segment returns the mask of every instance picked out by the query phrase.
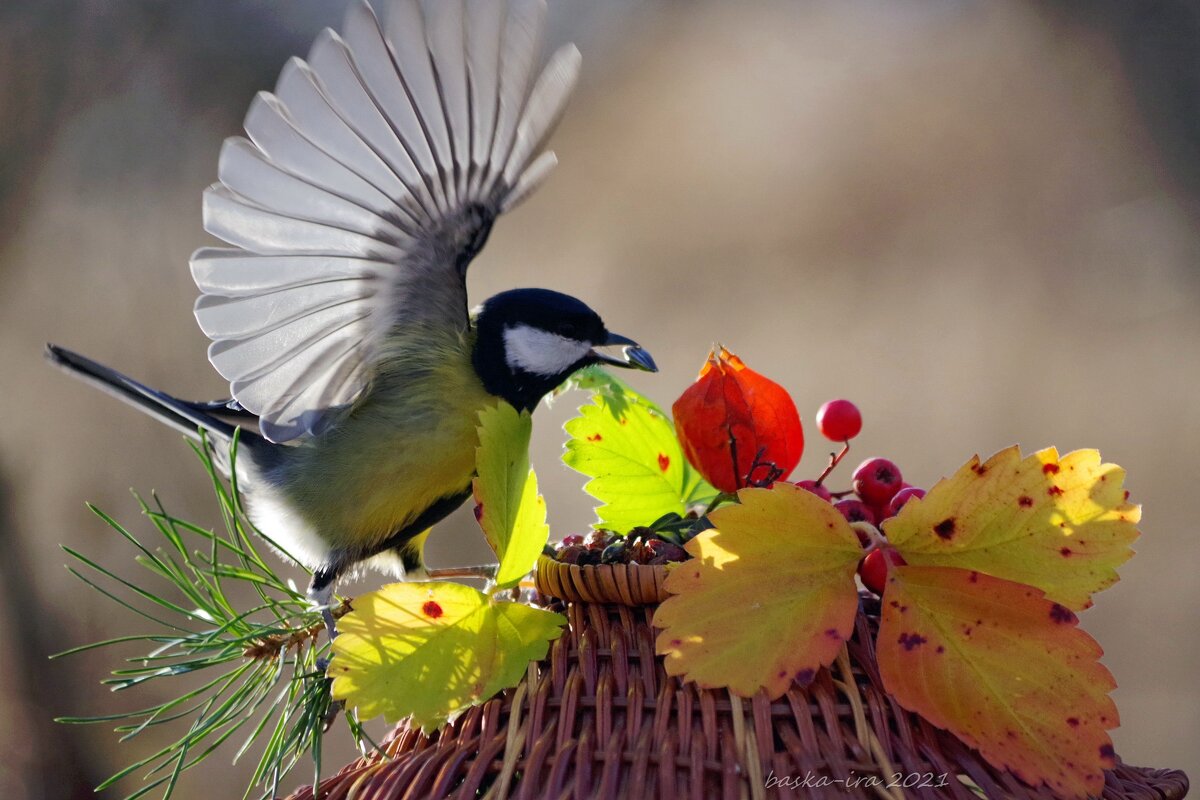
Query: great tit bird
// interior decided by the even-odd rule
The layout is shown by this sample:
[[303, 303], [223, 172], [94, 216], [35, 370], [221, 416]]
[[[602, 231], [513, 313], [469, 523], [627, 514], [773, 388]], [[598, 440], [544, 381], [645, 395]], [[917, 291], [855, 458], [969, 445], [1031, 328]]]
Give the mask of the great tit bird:
[[[64, 348], [48, 346], [50, 360], [193, 436], [199, 427], [228, 442], [239, 424], [257, 423], [258, 432], [242, 431], [237, 470], [252, 522], [313, 573], [309, 596], [327, 605], [340, 574], [365, 561], [412, 578], [421, 576], [424, 533], [470, 497], [479, 411], [501, 399], [526, 411], [579, 368], [598, 363], [655, 371], [654, 361], [634, 341], [608, 331], [598, 314], [574, 297], [543, 289], [518, 289], [495, 295], [469, 314], [465, 278], [468, 265], [484, 244], [496, 217], [518, 203], [543, 181], [557, 161], [543, 147], [576, 81], [580, 58], [571, 44], [557, 51], [534, 80], [545, 15], [544, 0], [392, 0], [382, 25], [366, 0], [352, 0], [341, 34], [325, 29], [305, 60], [293, 59], [284, 67], [274, 93], [259, 93], [244, 120], [248, 138], [228, 138], [219, 159], [219, 182], [204, 192], [205, 229], [234, 247], [198, 249], [190, 263], [200, 294], [194, 314], [211, 341], [208, 360], [231, 385], [232, 399], [200, 404], [176, 399]], [[623, 348], [620, 357], [601, 352], [612, 345]]]

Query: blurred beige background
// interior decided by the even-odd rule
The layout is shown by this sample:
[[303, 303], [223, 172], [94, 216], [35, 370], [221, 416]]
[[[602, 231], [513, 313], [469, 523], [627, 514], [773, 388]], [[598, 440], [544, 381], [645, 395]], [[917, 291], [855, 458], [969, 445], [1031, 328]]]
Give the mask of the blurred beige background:
[[[759, 2], [755, 3], [551, 2], [552, 38], [580, 42], [584, 81], [553, 144], [562, 165], [547, 187], [499, 225], [470, 275], [474, 300], [516, 285], [542, 285], [579, 295], [653, 352], [663, 371], [635, 383], [667, 404], [691, 381], [711, 342], [719, 340], [792, 391], [808, 428], [809, 448], [796, 477], [815, 477], [827, 454], [810, 420], [821, 401], [840, 395], [858, 401], [867, 421], [856, 456], [888, 455], [918, 484], [926, 486], [976, 452], [986, 455], [1005, 445], [1093, 447], [1129, 470], [1128, 487], [1146, 509], [1137, 556], [1083, 618], [1119, 683], [1117, 750], [1130, 763], [1200, 771], [1199, 541], [1191, 519], [1199, 482], [1200, 160], [1200, 19], [1193, 3]], [[227, 391], [204, 359], [205, 341], [192, 320], [188, 254], [209, 240], [200, 227], [200, 190], [215, 179], [217, 153], [257, 89], [270, 87], [288, 54], [302, 54], [321, 26], [339, 23], [343, 2], [9, 0], [0, 7], [0, 501], [0, 667], [0, 798], [73, 798], [150, 747], [150, 741], [119, 746], [110, 730], [55, 727], [50, 717], [144, 706], [152, 692], [112, 696], [97, 684], [119, 653], [45, 662], [45, 653], [142, 628], [65, 574], [59, 543], [70, 544], [129, 575], [131, 551], [82, 507], [88, 499], [145, 534], [128, 489], [157, 490], [173, 511], [208, 526], [218, 522], [203, 474], [179, 436], [48, 368], [40, 358], [43, 341], [59, 341], [181, 396], [216, 397]], [[556, 537], [584, 529], [593, 517], [579, 477], [559, 464], [563, 423], [583, 398], [569, 396], [538, 414], [534, 453]], [[434, 564], [471, 563], [487, 556], [467, 512], [443, 526], [430, 551]], [[220, 754], [177, 791], [180, 798], [240, 796], [251, 765], [228, 769]]]

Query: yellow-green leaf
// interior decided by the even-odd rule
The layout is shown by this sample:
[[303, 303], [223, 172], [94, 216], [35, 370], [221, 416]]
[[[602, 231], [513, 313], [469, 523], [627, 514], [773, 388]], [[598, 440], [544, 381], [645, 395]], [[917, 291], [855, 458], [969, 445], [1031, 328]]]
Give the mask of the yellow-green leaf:
[[531, 570], [548, 539], [545, 502], [538, 492], [536, 475], [530, 466], [528, 452], [531, 430], [531, 418], [528, 412], [519, 414], [509, 403], [502, 402], [480, 412], [479, 445], [476, 454], [477, 476], [472, 483], [477, 518], [486, 537], [499, 559], [496, 587], [502, 589], [515, 585]]
[[795, 679], [807, 684], [819, 669], [833, 661], [851, 632], [858, 603], [853, 578], [862, 551], [856, 536], [838, 510], [815, 495], [783, 482], [771, 489], [744, 489], [739, 494], [740, 503], [722, 507], [709, 515], [716, 528], [703, 532], [686, 545], [693, 559], [680, 564], [669, 573], [665, 587], [674, 594], [657, 609], [653, 623], [662, 630], [656, 641], [657, 652], [665, 655], [667, 674], [682, 675], [704, 687], [725, 687], [745, 697], [764, 687], [771, 699], [782, 695]]
[[333, 640], [333, 658], [328, 669], [334, 699], [343, 700], [365, 720], [382, 714], [389, 723], [408, 718], [427, 731], [520, 681], [530, 661], [545, 657], [550, 642], [559, 636], [566, 619], [560, 615], [518, 603], [496, 602], [473, 588], [453, 583], [396, 583], [354, 599], [354, 610], [338, 620], [339, 635]]
[[884, 594], [876, 652], [885, 689], [903, 706], [975, 747], [993, 766], [1011, 771], [1033, 786], [1044, 783], [1055, 794], [1066, 797], [1098, 796], [1104, 784], [1103, 770], [1114, 765], [1113, 747], [1107, 730], [1118, 726], [1118, 712], [1108, 693], [1116, 686], [1111, 675], [1099, 662], [1100, 646], [1077, 626], [1075, 613], [1050, 600], [1038, 589], [967, 570], [941, 567], [900, 566], [892, 569]]
[[883, 523], [886, 536], [910, 565], [959, 567], [1041, 588], [1050, 599], [1077, 610], [1091, 605], [1090, 595], [1116, 582], [1116, 567], [1132, 557], [1131, 543], [1137, 538], [1141, 507], [1127, 503], [1122, 468], [1102, 462], [1096, 450], [1078, 450], [1060, 458], [1055, 448], [1046, 449], [1022, 459], [1017, 446], [1000, 451], [982, 464], [976, 456], [953, 475], [937, 483], [923, 499], [909, 501], [898, 516]]
[[597, 510], [598, 526], [624, 533], [638, 526], [647, 525], [668, 513], [685, 514], [691, 505], [711, 500], [717, 493], [685, 459], [671, 422], [659, 407], [620, 381], [597, 369], [584, 371], [572, 384], [593, 391], [592, 403], [579, 408], [579, 415], [566, 423], [565, 428], [570, 437], [563, 458], [565, 464], [591, 478], [584, 489], [603, 503]]

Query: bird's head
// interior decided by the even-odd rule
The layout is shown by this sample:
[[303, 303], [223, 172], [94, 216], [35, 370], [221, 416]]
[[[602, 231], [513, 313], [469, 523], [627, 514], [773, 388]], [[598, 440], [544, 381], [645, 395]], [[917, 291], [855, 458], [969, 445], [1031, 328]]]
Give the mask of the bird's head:
[[[473, 355], [474, 366], [488, 391], [503, 398], [519, 409], [533, 409], [543, 396], [558, 386], [577, 370], [598, 363], [657, 372], [652, 356], [631, 339], [609, 332], [598, 314], [578, 299], [561, 293], [542, 289], [518, 289], [504, 292], [488, 299], [474, 313], [476, 340]], [[600, 349], [622, 347], [620, 355], [610, 355]]]

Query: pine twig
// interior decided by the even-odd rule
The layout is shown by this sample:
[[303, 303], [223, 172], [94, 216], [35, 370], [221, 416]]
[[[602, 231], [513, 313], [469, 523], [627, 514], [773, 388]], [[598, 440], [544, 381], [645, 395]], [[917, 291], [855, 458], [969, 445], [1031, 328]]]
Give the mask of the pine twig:
[[[289, 633], [270, 634], [253, 641], [243, 649], [242, 654], [246, 659], [257, 660], [275, 659], [283, 651], [298, 649], [310, 641], [315, 639], [327, 629], [323, 621]], [[352, 610], [351, 599], [346, 598], [331, 613], [334, 619], [340, 619]]]
[[[171, 797], [182, 776], [240, 732], [244, 738], [233, 754], [234, 763], [254, 747], [262, 748], [245, 796], [275, 797], [283, 780], [306, 754], [314, 760], [314, 787], [320, 778], [322, 734], [332, 715], [331, 683], [321, 668], [330, 646], [319, 641], [324, 622], [305, 596], [258, 554], [256, 538], [263, 538], [246, 517], [236, 483], [223, 481], [216, 470], [207, 439], [193, 446], [210, 479], [225, 529], [217, 532], [170, 515], [155, 496], [152, 505], [138, 498], [159, 537], [157, 546], [147, 545], [97, 508], [92, 510], [135, 549], [136, 563], [151, 574], [130, 579], [69, 548], [63, 548], [78, 563], [70, 570], [88, 586], [153, 626], [152, 632], [119, 637], [66, 650], [62, 656], [121, 643], [143, 642], [150, 652], [128, 660], [103, 682], [116, 692], [187, 675], [203, 677], [198, 689], [193, 681], [176, 696], [142, 709], [100, 717], [63, 717], [61, 723], [116, 722], [123, 741], [164, 726], [180, 725], [178, 736], [153, 753], [120, 770], [96, 788], [98, 792], [136, 774], [143, 780], [125, 800], [134, 800], [156, 790], [164, 800]], [[248, 610], [229, 593], [238, 586], [251, 589], [257, 600]], [[357, 742], [365, 736], [353, 715], [344, 717]], [[333, 613], [338, 618], [350, 610], [349, 601], [343, 601]], [[237, 435], [230, 449], [230, 464], [236, 464]]]

